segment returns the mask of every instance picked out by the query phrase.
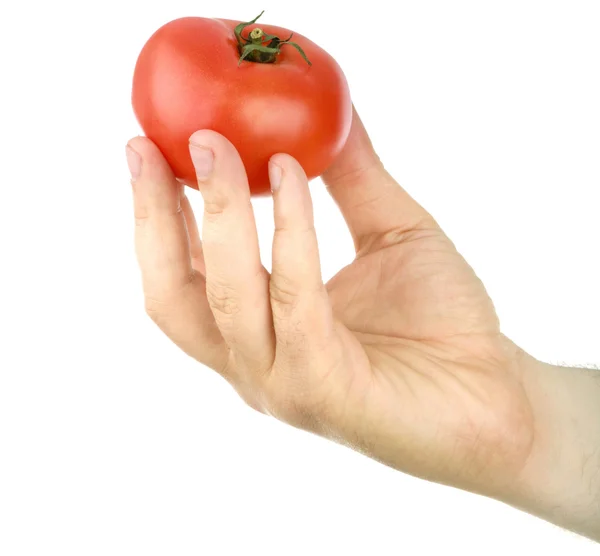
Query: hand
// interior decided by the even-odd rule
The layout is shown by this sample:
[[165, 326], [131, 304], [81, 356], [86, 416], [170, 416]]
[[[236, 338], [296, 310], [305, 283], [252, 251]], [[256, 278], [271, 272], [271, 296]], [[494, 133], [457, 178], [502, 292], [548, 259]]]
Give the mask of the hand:
[[530, 454], [533, 438], [532, 411], [520, 379], [519, 350], [501, 334], [494, 308], [479, 280], [434, 220], [385, 172], [356, 113], [347, 146], [323, 178], [344, 216], [356, 244], [356, 259], [324, 286], [321, 276], [310, 194], [302, 168], [289, 155], [277, 154], [270, 161], [275, 224], [272, 272], [270, 276], [260, 262], [257, 236], [244, 167], [234, 147], [223, 137], [212, 131], [199, 131], [192, 136], [190, 151], [195, 162], [205, 209], [201, 242], [190, 204], [159, 150], [147, 139], [139, 137], [129, 142], [128, 153], [132, 161], [137, 250], [148, 313], [167, 335], [188, 354], [223, 375], [251, 407], [302, 428], [341, 442], [400, 470], [435, 481], [493, 495], [514, 482]]

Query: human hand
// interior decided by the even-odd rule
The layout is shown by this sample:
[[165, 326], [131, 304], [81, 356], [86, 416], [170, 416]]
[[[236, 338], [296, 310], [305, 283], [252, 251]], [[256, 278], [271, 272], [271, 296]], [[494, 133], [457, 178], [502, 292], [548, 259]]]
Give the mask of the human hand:
[[270, 165], [274, 202], [275, 229], [271, 275], [261, 264], [256, 230], [244, 168], [232, 144], [213, 131], [199, 131], [190, 138], [204, 204], [202, 242], [183, 186], [177, 182], [157, 147], [144, 137], [132, 139], [127, 150], [132, 161], [137, 254], [142, 273], [147, 313], [183, 351], [223, 375], [251, 407], [292, 424], [350, 446], [393, 467], [413, 475], [491, 495], [515, 481], [530, 452], [533, 435], [532, 412], [519, 375], [519, 350], [501, 334], [494, 308], [479, 280], [434, 220], [386, 172], [375, 153], [359, 118], [355, 113], [350, 137], [342, 154], [323, 178], [345, 218], [355, 242], [357, 258], [326, 285], [322, 282], [310, 195], [303, 169], [285, 153], [273, 156]]

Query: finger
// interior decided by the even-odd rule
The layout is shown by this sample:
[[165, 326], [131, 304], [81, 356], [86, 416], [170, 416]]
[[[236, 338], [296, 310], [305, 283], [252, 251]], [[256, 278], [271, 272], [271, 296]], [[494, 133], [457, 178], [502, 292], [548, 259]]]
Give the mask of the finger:
[[147, 312], [165, 333], [186, 352], [205, 364], [217, 369], [222, 368], [226, 362], [227, 349], [218, 331], [207, 302], [203, 278], [193, 271], [191, 260], [190, 245], [185, 221], [180, 202], [182, 185], [178, 184], [158, 148], [149, 139], [138, 137], [131, 140], [127, 147], [127, 157], [131, 166], [136, 227], [135, 232], [136, 253], [141, 272]]
[[279, 154], [271, 158], [269, 172], [273, 192], [275, 229], [273, 243], [270, 291], [275, 333], [277, 340], [278, 358], [281, 351], [294, 358], [301, 352], [317, 351], [330, 342], [333, 329], [333, 316], [327, 293], [322, 280], [318, 246], [314, 225], [313, 208], [306, 175], [298, 162], [289, 155]]
[[205, 276], [205, 267], [202, 244], [196, 219], [187, 195], [185, 193], [185, 187], [182, 187], [182, 190], [180, 204], [185, 219], [187, 231], [189, 239], [191, 262], [192, 268], [196, 271]]
[[246, 173], [239, 155], [232, 144], [223, 136], [213, 131], [203, 130], [193, 134], [190, 139], [190, 153], [196, 169], [199, 189], [204, 199], [203, 240], [204, 259], [206, 268], [206, 287], [209, 303], [218, 326], [224, 338], [236, 357], [244, 361], [247, 367], [256, 370], [270, 368], [274, 354], [274, 341], [268, 291], [268, 274], [261, 263], [257, 233]]
[[344, 149], [334, 163], [323, 175], [323, 180], [342, 213], [353, 236], [357, 249], [370, 236], [392, 232], [401, 232], [434, 225], [432, 218], [385, 170], [355, 109], [353, 109], [353, 119], [350, 134]]

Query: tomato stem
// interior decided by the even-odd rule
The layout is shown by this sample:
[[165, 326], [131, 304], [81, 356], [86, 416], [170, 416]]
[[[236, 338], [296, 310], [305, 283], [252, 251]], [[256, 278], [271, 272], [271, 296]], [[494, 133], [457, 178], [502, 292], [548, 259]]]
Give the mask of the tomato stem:
[[246, 27], [254, 24], [263, 15], [264, 11], [250, 22], [241, 23], [235, 27], [234, 32], [238, 45], [240, 56], [238, 64], [239, 66], [244, 60], [257, 63], [275, 63], [277, 58], [281, 51], [281, 46], [288, 45], [292, 46], [298, 51], [310, 67], [312, 64], [301, 47], [296, 43], [291, 41], [293, 33], [287, 39], [281, 40], [278, 36], [265, 34], [263, 30], [257, 27], [250, 32], [247, 39], [242, 34]]

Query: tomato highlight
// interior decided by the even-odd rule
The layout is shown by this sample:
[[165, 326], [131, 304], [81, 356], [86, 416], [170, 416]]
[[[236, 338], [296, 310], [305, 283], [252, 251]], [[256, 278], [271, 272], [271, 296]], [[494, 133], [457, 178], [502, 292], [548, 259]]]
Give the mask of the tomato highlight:
[[348, 135], [352, 117], [352, 106], [348, 85], [342, 70], [332, 56], [306, 37], [286, 29], [271, 25], [255, 25], [260, 16], [248, 22], [192, 17], [181, 18], [165, 24], [154, 33], [142, 48], [134, 70], [132, 89], [132, 106], [137, 119], [144, 132], [161, 150], [178, 178], [189, 187], [198, 188], [188, 148], [189, 137], [198, 129], [210, 129], [220, 133], [230, 140], [239, 152], [247, 172], [250, 190], [254, 196], [269, 193], [268, 162], [273, 154], [284, 152], [299, 160], [310, 180], [322, 174], [340, 152]]

